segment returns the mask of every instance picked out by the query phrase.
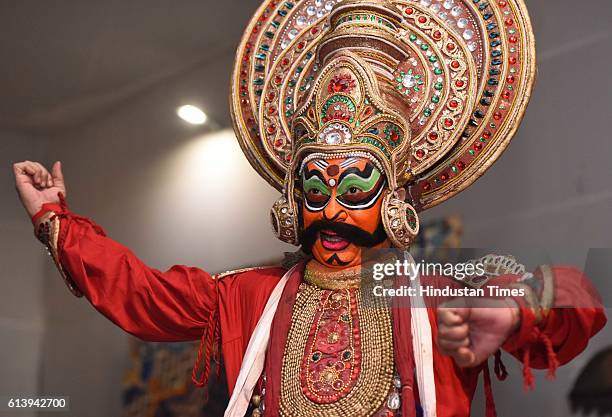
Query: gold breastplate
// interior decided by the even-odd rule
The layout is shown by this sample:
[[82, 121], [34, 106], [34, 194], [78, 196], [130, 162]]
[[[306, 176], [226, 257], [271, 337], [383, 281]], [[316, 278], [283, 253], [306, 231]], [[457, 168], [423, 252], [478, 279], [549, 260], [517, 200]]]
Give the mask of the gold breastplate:
[[291, 325], [282, 365], [280, 409], [281, 415], [287, 417], [318, 417], [323, 415], [333, 417], [372, 416], [385, 409], [394, 391], [393, 375], [394, 367], [392, 330], [390, 313], [385, 301], [374, 296], [364, 300], [360, 288], [323, 289], [314, 285], [302, 283], [293, 309]]

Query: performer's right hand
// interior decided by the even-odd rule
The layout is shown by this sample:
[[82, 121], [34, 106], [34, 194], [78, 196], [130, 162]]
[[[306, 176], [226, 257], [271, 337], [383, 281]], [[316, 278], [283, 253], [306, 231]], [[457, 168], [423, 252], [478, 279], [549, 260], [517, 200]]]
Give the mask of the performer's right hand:
[[26, 161], [15, 163], [13, 166], [17, 191], [24, 207], [31, 217], [35, 215], [42, 207], [45, 203], [55, 203], [59, 202], [58, 192], [62, 192], [66, 196], [66, 190], [60, 162], [58, 161], [54, 163], [51, 174], [42, 164], [37, 162]]

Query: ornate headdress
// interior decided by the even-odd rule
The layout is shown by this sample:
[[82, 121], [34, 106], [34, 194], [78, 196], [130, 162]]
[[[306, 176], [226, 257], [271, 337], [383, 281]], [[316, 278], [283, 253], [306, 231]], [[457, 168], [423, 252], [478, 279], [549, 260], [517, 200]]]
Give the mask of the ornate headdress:
[[[273, 208], [273, 223], [280, 239], [297, 245], [298, 235], [295, 198], [301, 198], [294, 186], [296, 176], [305, 160], [320, 156], [354, 155], [367, 157], [386, 174], [390, 190], [383, 204], [383, 221], [388, 235], [396, 246], [406, 247], [418, 231], [417, 212], [431, 207], [453, 196], [471, 184], [498, 158], [514, 134], [526, 108], [535, 76], [535, 52], [533, 34], [523, 0], [343, 0], [317, 0], [283, 1], [271, 0], [262, 5], [248, 27], [238, 51], [232, 87], [232, 114], [238, 138], [247, 157], [258, 173], [284, 194]], [[402, 187], [408, 190], [410, 204], [399, 200], [396, 191]]]

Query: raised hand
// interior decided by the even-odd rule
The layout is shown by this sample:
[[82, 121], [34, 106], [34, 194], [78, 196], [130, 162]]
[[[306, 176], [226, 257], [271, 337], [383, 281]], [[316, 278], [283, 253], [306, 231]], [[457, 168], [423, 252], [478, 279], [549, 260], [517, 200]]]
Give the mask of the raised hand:
[[438, 318], [438, 345], [441, 352], [453, 358], [459, 367], [474, 367], [484, 362], [488, 357], [496, 352], [503, 344], [518, 328], [520, 324], [520, 313], [517, 305], [512, 299], [500, 300], [494, 299], [464, 298], [454, 300], [440, 307], [437, 314]]
[[43, 204], [59, 202], [58, 192], [62, 192], [66, 196], [66, 189], [61, 168], [61, 163], [58, 161], [54, 163], [51, 174], [42, 164], [37, 162], [26, 161], [15, 163], [13, 167], [15, 178], [16, 188], [22, 203], [27, 212], [31, 217], [41, 209]]

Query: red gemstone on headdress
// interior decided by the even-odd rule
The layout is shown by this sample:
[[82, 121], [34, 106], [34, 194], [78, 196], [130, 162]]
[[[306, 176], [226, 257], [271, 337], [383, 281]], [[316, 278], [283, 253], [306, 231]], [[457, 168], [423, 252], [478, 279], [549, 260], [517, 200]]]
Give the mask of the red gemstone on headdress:
[[443, 182], [444, 181], [448, 180], [448, 175], [446, 173], [442, 173], [444, 174], [441, 174], [440, 178]]
[[502, 116], [501, 112], [495, 112], [493, 116], [495, 120], [499, 120], [503, 117]]
[[442, 33], [439, 31], [435, 31], [433, 34], [433, 38], [436, 40], [440, 40], [442, 37]]
[[423, 190], [425, 191], [429, 191], [431, 189], [431, 185], [429, 183], [425, 183], [423, 186]]
[[408, 15], [412, 15], [414, 13], [414, 9], [411, 7], [409, 7], [405, 9], [405, 13]]
[[391, 141], [395, 142], [399, 139], [399, 135], [397, 131], [393, 130], [390, 131], [389, 137]]
[[446, 118], [444, 122], [445, 126], [448, 127], [452, 127], [454, 123], [453, 119], [447, 118]]
[[428, 134], [429, 139], [433, 141], [437, 140], [439, 136], [437, 132], [436, 132], [433, 131]]
[[454, 50], [456, 46], [452, 43], [448, 43], [447, 46], [447, 50], [452, 51]]
[[452, 61], [451, 63], [451, 67], [454, 69], [458, 69], [460, 67], [460, 63], [457, 61]]
[[276, 125], [272, 124], [267, 127], [267, 131], [269, 134], [273, 134], [276, 130]]
[[517, 60], [517, 58], [513, 56], [512, 55], [509, 59], [509, 63], [513, 65], [516, 64]]
[[466, 83], [462, 80], [457, 80], [455, 84], [456, 84], [457, 87], [463, 87], [465, 84]]
[[465, 166], [464, 162], [460, 161], [458, 161], [456, 165], [459, 169], [464, 169], [465, 167]]
[[241, 76], [241, 78], [246, 78], [248, 74], [246, 70], [242, 70], [240, 74]]
[[504, 7], [508, 4], [507, 3], [505, 0], [500, 0], [498, 3], [499, 6], [503, 8]]
[[458, 102], [455, 100], [451, 100], [449, 103], [449, 107], [453, 108], [453, 109], [458, 107]]
[[314, 35], [316, 35], [319, 31], [320, 30], [316, 27], [313, 27], [311, 30], [311, 34]]
[[489, 139], [491, 136], [491, 132], [489, 131], [485, 131], [483, 132], [483, 136], [485, 139]]
[[241, 98], [241, 105], [245, 106], [248, 105], [249, 101], [247, 99], [243, 98], [242, 100]]
[[341, 74], [333, 77], [328, 86], [328, 93], [350, 93], [355, 86], [355, 80], [348, 74]]
[[287, 66], [290, 62], [291, 61], [287, 58], [283, 58], [282, 62], [281, 60], [281, 65], [283, 66]]
[[282, 77], [279, 75], [277, 75], [274, 79], [275, 84], [280, 85], [282, 82]]
[[270, 115], [272, 115], [276, 114], [277, 110], [275, 106], [272, 106], [268, 108], [268, 114]]
[[424, 16], [420, 16], [418, 19], [419, 22], [421, 23], [425, 23], [427, 22], [427, 18]]
[[251, 42], [247, 42], [245, 45], [246, 49], [252, 49], [252, 44]]
[[253, 27], [252, 31], [254, 34], [258, 33], [258, 27], [256, 26], [254, 27]]
[[417, 158], [421, 159], [422, 158], [425, 156], [425, 151], [421, 149], [420, 149], [416, 151], [416, 154]]
[[303, 41], [301, 42], [297, 45], [297, 49], [300, 50], [302, 50], [305, 46], [305, 42]]
[[510, 84], [513, 84], [515, 81], [515, 77], [513, 75], [509, 75], [507, 78], [507, 82]]
[[518, 42], [518, 38], [514, 35], [509, 37], [509, 42], [512, 43], [516, 43]]
[[480, 151], [482, 148], [482, 143], [480, 142], [476, 142], [474, 145], [474, 149], [478, 151]]
[[505, 24], [508, 26], [512, 26], [514, 23], [513, 19], [512, 18], [508, 18], [505, 20]]
[[507, 101], [510, 97], [510, 91], [506, 90], [502, 93], [502, 98], [506, 99]]

